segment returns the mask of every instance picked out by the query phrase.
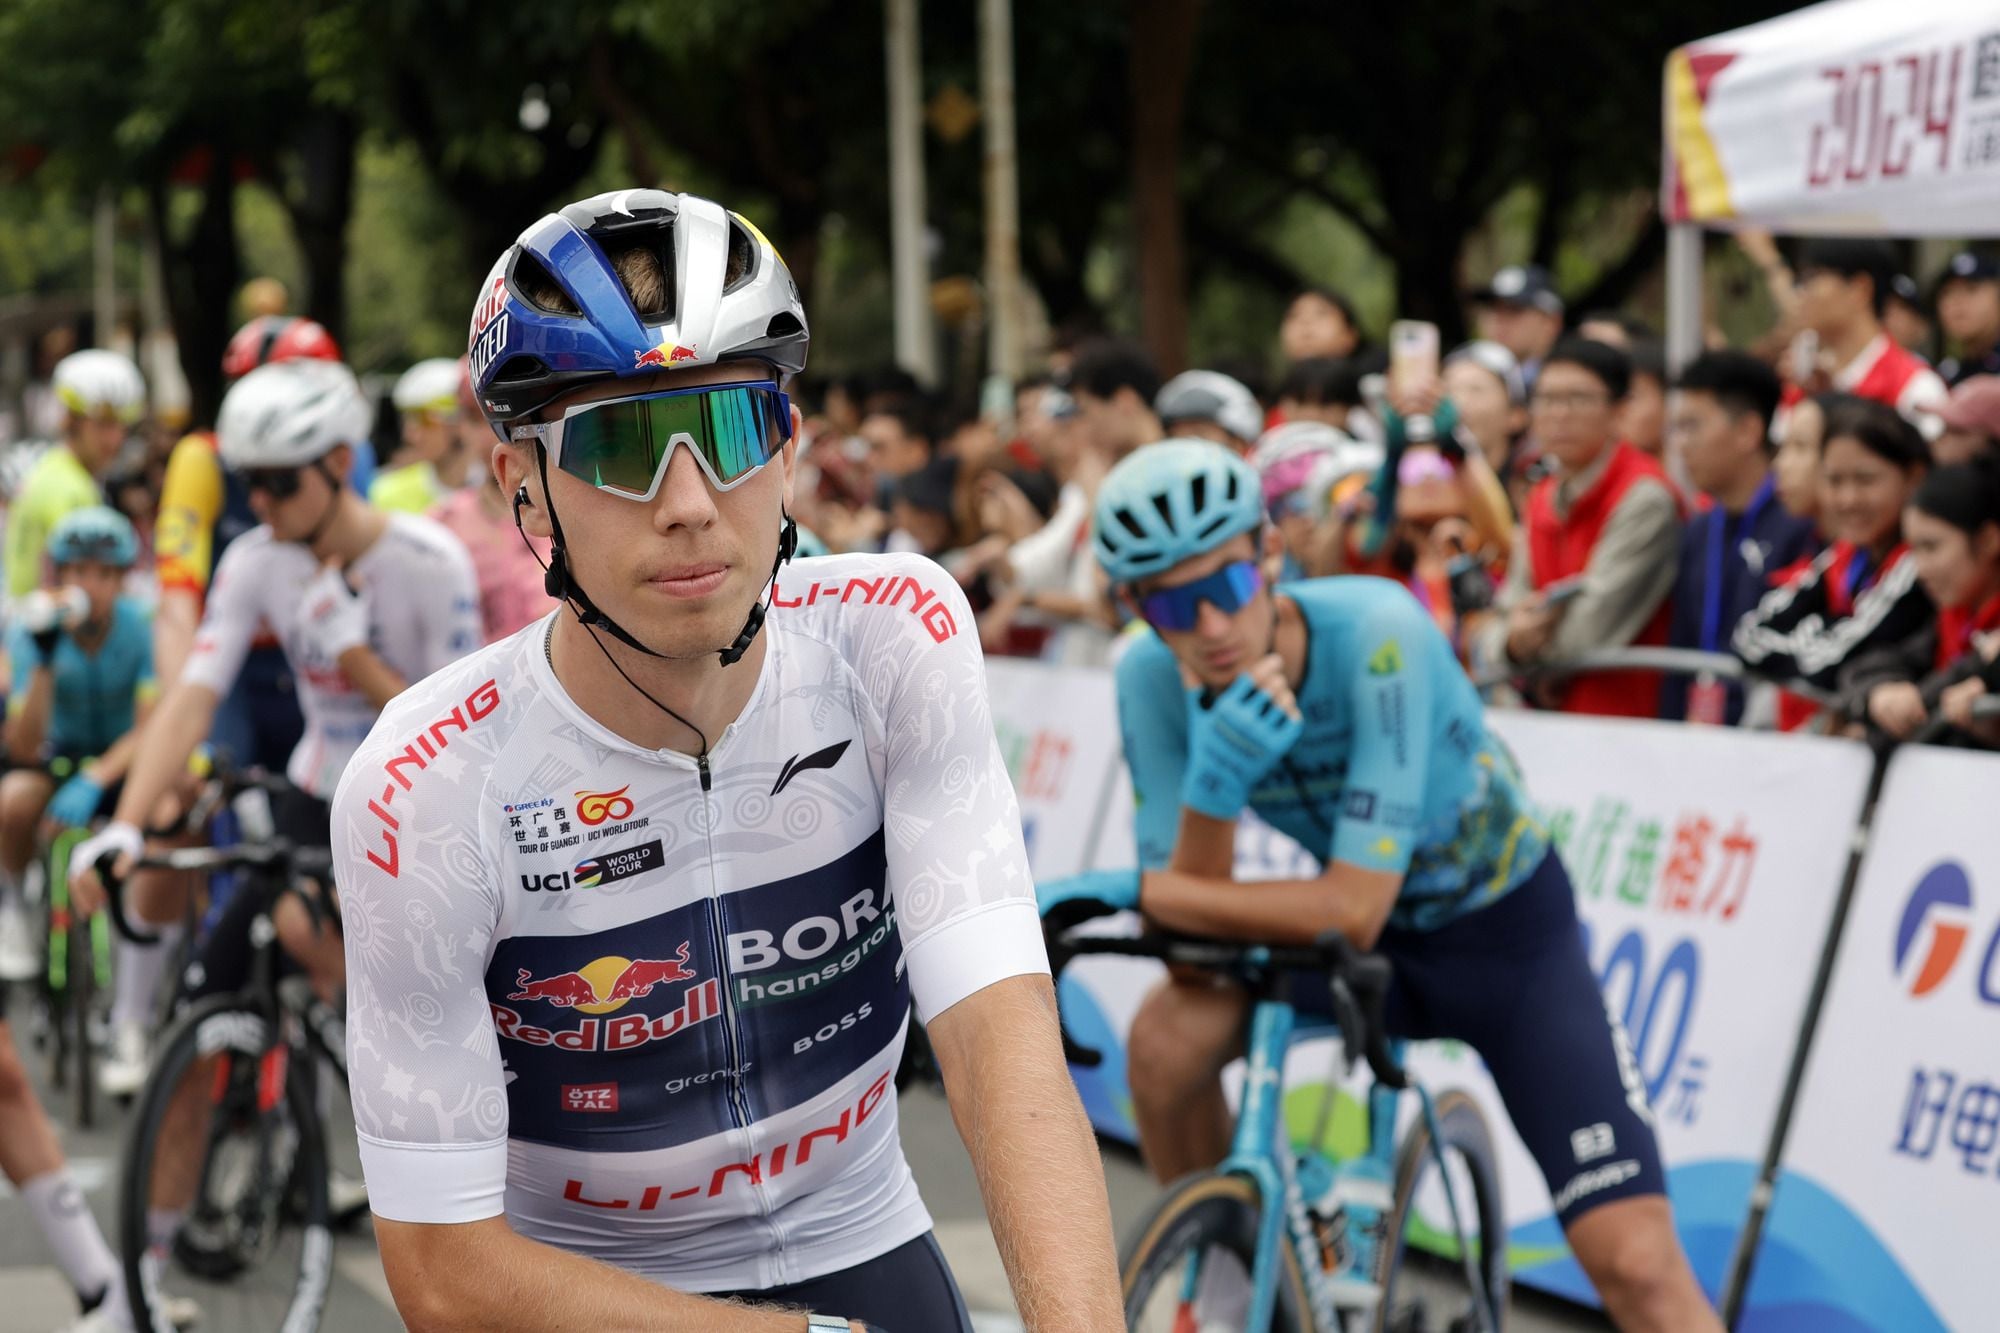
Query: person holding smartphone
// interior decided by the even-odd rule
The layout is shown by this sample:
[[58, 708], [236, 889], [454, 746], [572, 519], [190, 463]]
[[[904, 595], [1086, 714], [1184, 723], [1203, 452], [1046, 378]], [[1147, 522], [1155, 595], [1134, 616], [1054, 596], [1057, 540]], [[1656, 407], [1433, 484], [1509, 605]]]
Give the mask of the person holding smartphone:
[[[1630, 361], [1622, 351], [1587, 339], [1569, 339], [1557, 345], [1545, 361], [1531, 397], [1534, 431], [1558, 470], [1537, 483], [1530, 496], [1495, 616], [1478, 645], [1478, 660], [1529, 667], [1608, 648], [1666, 644], [1682, 517], [1681, 502], [1659, 462], [1618, 437], [1615, 426], [1630, 383]], [[1563, 711], [1598, 715], [1652, 717], [1658, 714], [1660, 678], [1652, 673], [1583, 674], [1548, 682], [1537, 690], [1540, 703]]]

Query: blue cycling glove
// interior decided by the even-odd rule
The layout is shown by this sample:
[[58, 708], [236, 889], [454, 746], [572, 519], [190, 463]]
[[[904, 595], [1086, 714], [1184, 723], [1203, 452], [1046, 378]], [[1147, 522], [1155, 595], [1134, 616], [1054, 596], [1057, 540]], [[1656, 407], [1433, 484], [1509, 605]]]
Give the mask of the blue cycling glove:
[[76, 828], [86, 828], [96, 814], [104, 792], [104, 786], [84, 772], [78, 772], [68, 779], [56, 793], [46, 809], [47, 816], [56, 823]]
[[[1039, 911], [1045, 916], [1071, 904], [1102, 904], [1107, 911], [1136, 910], [1139, 905], [1141, 873], [1136, 869], [1093, 871], [1035, 883]], [[1084, 911], [1079, 918], [1093, 914]]]
[[1303, 721], [1288, 714], [1246, 674], [1240, 676], [1205, 709], [1200, 707], [1198, 693], [1190, 692], [1190, 739], [1188, 763], [1182, 787], [1182, 805], [1217, 820], [1235, 820], [1247, 804], [1252, 790], [1288, 752], [1303, 730]]

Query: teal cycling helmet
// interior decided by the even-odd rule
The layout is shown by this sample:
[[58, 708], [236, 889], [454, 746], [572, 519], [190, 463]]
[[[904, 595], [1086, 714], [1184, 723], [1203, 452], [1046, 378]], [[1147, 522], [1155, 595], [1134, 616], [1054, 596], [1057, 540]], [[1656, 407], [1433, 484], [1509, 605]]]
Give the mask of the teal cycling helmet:
[[138, 550], [136, 533], [130, 521], [116, 510], [105, 506], [93, 506], [72, 511], [61, 519], [52, 531], [47, 548], [50, 561], [59, 566], [90, 560], [121, 568], [130, 568], [137, 560]]
[[1189, 558], [1206, 552], [1239, 534], [1258, 531], [1265, 520], [1257, 470], [1227, 447], [1205, 440], [1171, 439], [1138, 448], [1110, 471], [1099, 490], [1093, 517], [1095, 555], [1113, 585], [1124, 585], [1160, 573]]
[[801, 524], [797, 529], [797, 539], [794, 554], [795, 558], [811, 558], [824, 556], [830, 553], [825, 541], [817, 534]]

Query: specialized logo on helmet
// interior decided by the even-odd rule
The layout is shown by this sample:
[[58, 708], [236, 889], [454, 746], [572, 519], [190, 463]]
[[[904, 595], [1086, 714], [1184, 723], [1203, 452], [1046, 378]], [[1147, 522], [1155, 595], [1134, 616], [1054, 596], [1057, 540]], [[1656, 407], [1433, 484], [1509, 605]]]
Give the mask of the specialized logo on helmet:
[[634, 353], [635, 368], [647, 367], [665, 369], [681, 363], [697, 359], [698, 355], [695, 346], [663, 343], [656, 347]]
[[[1971, 885], [1963, 866], [1947, 860], [1931, 868], [1917, 883], [1902, 913], [1895, 940], [1894, 958], [1897, 977], [1905, 979], [1912, 997], [1930, 993], [1946, 980], [1960, 955], [1969, 932], [1972, 903]], [[1917, 944], [1919, 936], [1925, 937], [1922, 945]], [[1914, 957], [1917, 961], [1905, 969]]]
[[504, 277], [497, 275], [476, 307], [470, 329], [468, 359], [469, 371], [474, 384], [481, 381], [507, 339], [510, 320], [506, 313], [508, 293]]

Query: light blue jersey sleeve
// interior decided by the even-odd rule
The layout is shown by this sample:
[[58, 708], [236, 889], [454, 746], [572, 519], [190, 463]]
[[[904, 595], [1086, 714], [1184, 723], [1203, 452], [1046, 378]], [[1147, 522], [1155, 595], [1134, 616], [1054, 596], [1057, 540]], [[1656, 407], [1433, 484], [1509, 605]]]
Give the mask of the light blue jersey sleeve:
[[1400, 875], [1410, 868], [1422, 816], [1431, 756], [1435, 702], [1429, 658], [1441, 638], [1421, 607], [1409, 597], [1385, 597], [1369, 607], [1356, 626], [1357, 665], [1347, 671], [1343, 687], [1350, 693], [1354, 732], [1349, 767], [1329, 859]]
[[1173, 654], [1155, 634], [1148, 632], [1131, 645], [1116, 667], [1116, 690], [1123, 749], [1134, 786], [1135, 810], [1134, 834], [1141, 869], [1160, 869], [1170, 862], [1178, 835], [1181, 812], [1181, 791], [1188, 744], [1187, 696]]
[[25, 705], [32, 674], [40, 659], [24, 626], [17, 621], [7, 630], [5, 642], [10, 665], [11, 687], [7, 712], [11, 717]]

